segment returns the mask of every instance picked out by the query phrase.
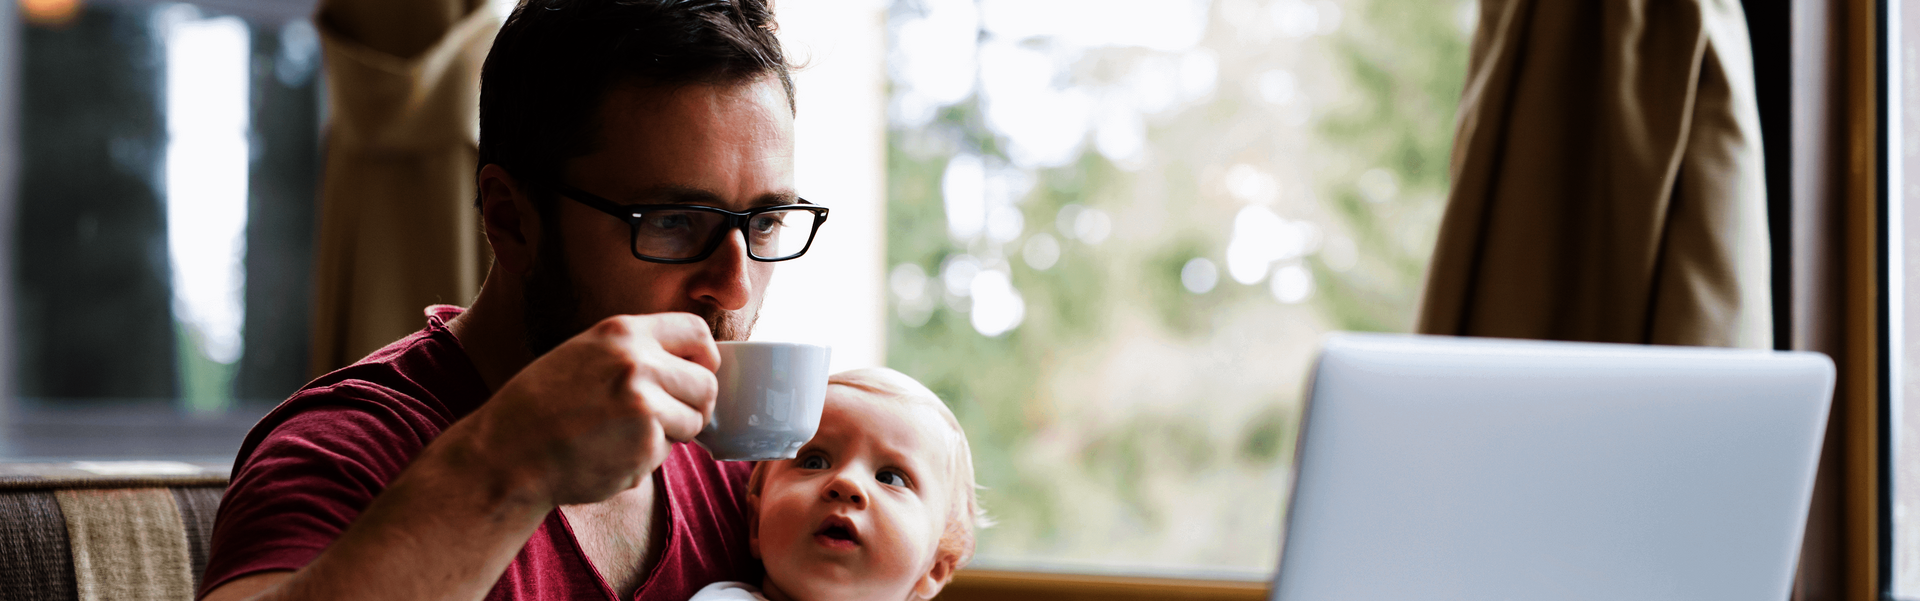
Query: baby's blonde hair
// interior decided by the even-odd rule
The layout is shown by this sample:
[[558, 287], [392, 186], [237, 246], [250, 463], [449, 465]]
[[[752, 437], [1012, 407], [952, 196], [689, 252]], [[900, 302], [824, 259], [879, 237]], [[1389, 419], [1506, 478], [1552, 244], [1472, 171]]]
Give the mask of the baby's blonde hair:
[[[829, 386], [842, 386], [911, 405], [933, 409], [953, 429], [954, 439], [953, 451], [949, 467], [952, 475], [955, 501], [948, 517], [946, 529], [939, 542], [939, 552], [956, 557], [955, 568], [964, 567], [970, 560], [974, 552], [976, 528], [988, 527], [992, 523], [979, 503], [970, 449], [964, 430], [951, 410], [931, 390], [907, 375], [886, 367], [871, 367], [840, 372], [829, 377]], [[761, 491], [767, 469], [771, 462], [762, 462], [755, 466], [748, 483], [748, 493], [757, 495]]]

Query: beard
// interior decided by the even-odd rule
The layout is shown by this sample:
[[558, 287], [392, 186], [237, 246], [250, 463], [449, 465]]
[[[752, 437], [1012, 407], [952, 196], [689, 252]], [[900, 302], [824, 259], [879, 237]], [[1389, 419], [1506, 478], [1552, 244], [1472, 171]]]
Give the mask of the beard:
[[752, 329], [757, 322], [757, 311], [752, 309], [744, 309], [740, 311], [728, 311], [709, 306], [706, 310], [693, 312], [706, 322], [715, 341], [745, 341], [750, 337]]
[[[600, 320], [613, 315], [583, 316], [581, 298], [573, 280], [556, 232], [547, 232], [544, 236], [532, 270], [523, 289], [523, 326], [528, 349], [536, 358], [585, 331]], [[710, 305], [702, 304], [678, 310], [694, 314], [704, 320], [714, 341], [743, 341], [748, 339], [757, 320], [757, 304], [733, 312]]]

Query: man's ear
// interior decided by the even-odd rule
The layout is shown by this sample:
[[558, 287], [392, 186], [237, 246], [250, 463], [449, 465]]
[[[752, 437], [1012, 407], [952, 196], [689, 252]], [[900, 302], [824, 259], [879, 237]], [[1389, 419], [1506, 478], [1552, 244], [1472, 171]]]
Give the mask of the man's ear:
[[541, 230], [540, 217], [525, 186], [511, 174], [497, 164], [488, 164], [476, 175], [483, 228], [495, 259], [506, 272], [522, 276], [528, 274], [534, 262], [534, 254], [539, 247]]
[[758, 541], [758, 527], [759, 523], [758, 516], [759, 495], [755, 493], [749, 493], [746, 498], [747, 502], [747, 517], [749, 529], [749, 548], [753, 558], [762, 559]]
[[913, 591], [914, 599], [934, 599], [952, 579], [958, 568], [958, 557], [954, 554], [942, 549], [936, 551], [936, 557], [927, 573], [915, 581]]

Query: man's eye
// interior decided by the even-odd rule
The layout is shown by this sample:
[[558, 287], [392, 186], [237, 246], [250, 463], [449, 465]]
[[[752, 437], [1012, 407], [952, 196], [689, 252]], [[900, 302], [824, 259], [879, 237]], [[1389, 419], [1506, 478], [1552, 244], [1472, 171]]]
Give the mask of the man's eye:
[[650, 230], [661, 231], [684, 230], [690, 228], [691, 220], [686, 214], [667, 213], [648, 216], [645, 224]]
[[905, 476], [899, 472], [892, 470], [883, 470], [876, 475], [876, 480], [884, 484], [892, 486], [907, 486], [908, 482]]
[[779, 217], [771, 215], [761, 215], [753, 218], [749, 226], [756, 232], [765, 233], [771, 232], [778, 228], [783, 222]]
[[799, 462], [799, 468], [812, 470], [825, 469], [828, 467], [827, 461], [822, 457], [818, 455], [811, 455], [801, 459]]

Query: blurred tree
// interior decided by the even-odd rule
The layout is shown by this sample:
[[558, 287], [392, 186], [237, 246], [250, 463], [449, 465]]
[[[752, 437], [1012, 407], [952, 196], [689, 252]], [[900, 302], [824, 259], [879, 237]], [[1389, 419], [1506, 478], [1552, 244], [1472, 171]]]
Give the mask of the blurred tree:
[[[1352, 167], [1327, 184], [1332, 206], [1351, 228], [1359, 248], [1361, 275], [1343, 276], [1321, 269], [1320, 279], [1327, 285], [1323, 304], [1342, 329], [1366, 331], [1411, 331], [1420, 289], [1449, 183], [1449, 164], [1456, 108], [1464, 84], [1470, 31], [1466, 17], [1476, 14], [1476, 3], [1360, 1], [1348, 4], [1358, 18], [1339, 32], [1333, 54], [1346, 73], [1355, 101], [1332, 110], [1319, 121], [1318, 138], [1326, 149], [1349, 157]], [[1398, 190], [1392, 194], [1369, 193], [1368, 184]]]
[[[1255, 574], [1271, 570], [1304, 373], [1322, 332], [1333, 330], [1408, 330], [1446, 186], [1453, 113], [1465, 68], [1464, 7], [1451, 2], [1220, 0], [1209, 3], [1169, 3], [1162, 10], [1209, 10], [1205, 35], [1192, 50], [1070, 44], [1044, 35], [1011, 41], [1055, 58], [1054, 89], [1092, 97], [1097, 113], [1075, 158], [1059, 166], [1021, 164], [1016, 134], [993, 129], [991, 71], [982, 74], [973, 94], [937, 110], [924, 124], [897, 117], [889, 136], [888, 262], [895, 268], [888, 364], [920, 379], [952, 405], [969, 434], [986, 505], [1001, 525], [981, 534], [981, 557], [1243, 569]], [[1019, 236], [998, 238], [949, 223], [949, 215], [978, 210], [968, 182], [945, 182], [946, 177], [977, 178], [960, 157], [979, 157], [990, 188], [1014, 179]], [[980, 328], [975, 285], [988, 272], [1006, 274], [1025, 312], [1005, 334]], [[895, 0], [893, 25], [930, 15], [923, 0]], [[1132, 157], [1121, 151], [1131, 118], [1139, 121], [1146, 148]], [[1170, 109], [1152, 109], [1156, 93], [1177, 96]], [[895, 101], [915, 92], [895, 78]], [[980, 44], [1006, 43], [986, 27]]]

